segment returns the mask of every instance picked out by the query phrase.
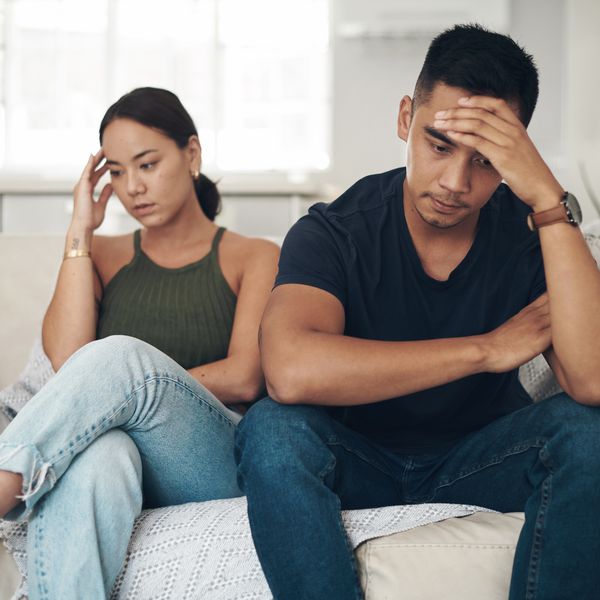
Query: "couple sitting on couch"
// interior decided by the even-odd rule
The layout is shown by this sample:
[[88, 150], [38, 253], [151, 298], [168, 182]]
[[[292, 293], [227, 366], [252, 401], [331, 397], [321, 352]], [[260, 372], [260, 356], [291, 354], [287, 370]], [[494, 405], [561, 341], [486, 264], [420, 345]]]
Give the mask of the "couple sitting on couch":
[[[341, 521], [340, 510], [426, 502], [472, 503], [502, 511], [525, 511], [526, 520], [516, 551], [510, 598], [595, 598], [600, 581], [594, 558], [600, 553], [600, 528], [587, 507], [599, 504], [600, 438], [600, 274], [579, 229], [580, 214], [575, 198], [563, 190], [525, 132], [537, 101], [538, 77], [532, 58], [508, 37], [473, 26], [456, 26], [433, 39], [411, 98], [401, 98], [397, 135], [407, 143], [407, 167], [360, 180], [331, 205], [317, 204], [287, 233], [273, 290], [277, 249], [267, 242], [243, 238], [213, 225], [219, 201], [215, 186], [200, 174], [200, 147], [193, 123], [175, 95], [147, 87], [127, 94], [109, 109], [100, 128], [102, 151], [91, 157], [75, 190], [75, 209], [56, 290], [44, 321], [43, 344], [56, 369], [75, 353], [0, 436], [0, 515], [28, 520], [30, 598], [103, 598], [109, 594], [124, 558], [134, 520], [141, 508], [247, 495], [252, 536], [270, 589], [277, 600], [362, 598], [354, 561]], [[141, 233], [108, 239], [91, 238], [102, 220], [111, 184], [93, 201], [93, 188], [108, 169], [116, 195], [144, 228]], [[542, 351], [566, 393], [534, 405], [518, 382], [517, 368]], [[244, 409], [263, 392], [263, 370], [269, 396]]]

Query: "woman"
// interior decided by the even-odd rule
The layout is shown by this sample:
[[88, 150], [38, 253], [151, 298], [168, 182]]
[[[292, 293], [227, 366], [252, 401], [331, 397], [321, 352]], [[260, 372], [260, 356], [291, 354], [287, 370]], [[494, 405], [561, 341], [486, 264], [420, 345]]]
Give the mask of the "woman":
[[[74, 192], [74, 211], [56, 289], [43, 323], [43, 346], [58, 373], [19, 413], [0, 438], [0, 518], [29, 519], [28, 556], [30, 598], [104, 598], [109, 594], [124, 558], [134, 520], [143, 506], [151, 507], [238, 496], [233, 449], [234, 428], [241, 418], [239, 406], [256, 399], [263, 388], [257, 339], [259, 322], [276, 272], [277, 246], [222, 230], [213, 223], [220, 201], [215, 187], [200, 171], [201, 148], [193, 122], [175, 95], [163, 89], [139, 88], [121, 98], [107, 111], [100, 128], [101, 151], [90, 157]], [[143, 230], [115, 238], [94, 237], [113, 189], [128, 212], [142, 224]], [[111, 179], [94, 202], [92, 193], [101, 176], [110, 170]]]

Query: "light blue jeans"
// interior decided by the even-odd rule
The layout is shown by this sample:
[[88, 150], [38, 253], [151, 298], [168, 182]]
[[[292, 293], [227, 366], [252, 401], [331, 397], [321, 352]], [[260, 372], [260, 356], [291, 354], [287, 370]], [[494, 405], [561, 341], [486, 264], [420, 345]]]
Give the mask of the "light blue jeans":
[[143, 507], [153, 507], [240, 496], [233, 453], [234, 431], [242, 416], [227, 408], [174, 361], [148, 344], [127, 336], [114, 336], [86, 345], [69, 359], [50, 382], [28, 403], [0, 436], [0, 469], [23, 474], [23, 502], [7, 515], [7, 519], [29, 519], [28, 548], [29, 599], [94, 600], [108, 597], [123, 562], [134, 522]]

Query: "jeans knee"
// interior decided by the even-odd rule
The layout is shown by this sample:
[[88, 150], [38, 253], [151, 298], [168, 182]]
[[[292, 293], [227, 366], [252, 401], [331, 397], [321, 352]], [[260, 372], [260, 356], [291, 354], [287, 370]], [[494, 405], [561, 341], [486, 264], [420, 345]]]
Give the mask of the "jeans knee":
[[572, 465], [580, 474], [586, 470], [595, 473], [600, 473], [600, 408], [577, 403], [565, 394], [560, 394], [542, 402], [547, 402], [545, 414], [540, 417], [554, 423], [554, 436], [549, 440], [548, 449], [551, 454], [559, 458], [559, 462], [564, 465]]
[[147, 343], [137, 338], [124, 335], [113, 335], [92, 342], [84, 346], [93, 354], [96, 359], [104, 357], [111, 360], [117, 359], [121, 361], [129, 357], [146, 353], [156, 351], [154, 347]]
[[238, 473], [242, 480], [256, 477], [267, 480], [271, 478], [284, 479], [299, 468], [318, 473], [332, 460], [332, 455], [327, 446], [327, 441], [332, 434], [328, 425], [330, 419], [321, 408], [303, 405], [282, 405], [267, 397], [254, 405], [242, 420], [236, 432], [235, 454], [238, 467]]
[[65, 365], [69, 365], [71, 376], [75, 373], [85, 377], [91, 372], [96, 372], [100, 369], [108, 371], [116, 378], [120, 372], [131, 378], [132, 372], [136, 373], [159, 370], [177, 369], [177, 364], [155, 347], [137, 338], [123, 335], [115, 335], [93, 341], [87, 344], [73, 355]]

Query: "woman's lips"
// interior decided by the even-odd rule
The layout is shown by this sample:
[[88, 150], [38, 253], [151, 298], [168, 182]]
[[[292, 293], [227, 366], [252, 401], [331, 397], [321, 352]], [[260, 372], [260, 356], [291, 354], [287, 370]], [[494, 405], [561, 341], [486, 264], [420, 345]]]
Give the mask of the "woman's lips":
[[141, 216], [149, 214], [154, 211], [156, 205], [153, 203], [141, 203], [133, 206], [133, 211], [136, 216]]

